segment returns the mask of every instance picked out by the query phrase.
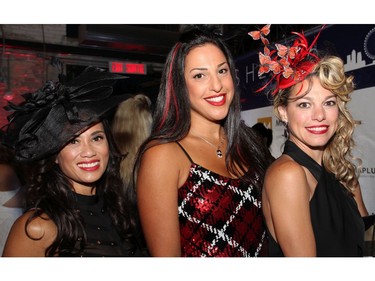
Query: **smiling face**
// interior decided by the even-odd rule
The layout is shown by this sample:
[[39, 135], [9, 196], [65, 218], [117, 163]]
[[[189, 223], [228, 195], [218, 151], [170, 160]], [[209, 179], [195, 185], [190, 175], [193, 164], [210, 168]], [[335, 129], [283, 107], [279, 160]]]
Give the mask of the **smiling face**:
[[109, 147], [102, 123], [97, 123], [72, 140], [58, 153], [56, 161], [63, 173], [69, 178], [73, 185], [75, 191], [80, 194], [91, 194], [91, 187], [95, 186], [95, 182], [99, 180], [105, 171], [109, 160]]
[[220, 121], [226, 117], [234, 94], [234, 88], [233, 81], [227, 59], [222, 51], [218, 47], [213, 44], [208, 43], [201, 46], [196, 47], [191, 50], [186, 57], [185, 64], [184, 74], [188, 91], [191, 104], [191, 108], [192, 116], [199, 116], [214, 121]]
[[289, 139], [291, 140], [299, 146], [308, 149], [323, 150], [328, 142], [335, 133], [338, 125], [338, 120], [339, 112], [336, 95], [322, 87], [317, 77], [313, 77], [311, 81], [311, 90], [305, 95], [298, 99], [298, 95], [302, 95], [308, 89], [309, 85], [308, 81], [303, 81], [303, 87], [299, 93], [301, 83], [295, 85], [290, 95], [291, 100], [286, 107], [280, 106], [278, 109], [282, 120], [288, 123], [289, 133], [290, 134]]

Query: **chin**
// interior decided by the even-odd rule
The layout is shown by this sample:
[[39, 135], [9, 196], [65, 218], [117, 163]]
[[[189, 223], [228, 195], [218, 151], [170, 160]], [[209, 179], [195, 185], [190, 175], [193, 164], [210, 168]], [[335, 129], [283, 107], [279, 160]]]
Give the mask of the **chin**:
[[328, 141], [317, 141], [315, 142], [311, 142], [306, 144], [313, 149], [317, 149], [324, 150], [325, 146], [326, 147], [328, 143]]

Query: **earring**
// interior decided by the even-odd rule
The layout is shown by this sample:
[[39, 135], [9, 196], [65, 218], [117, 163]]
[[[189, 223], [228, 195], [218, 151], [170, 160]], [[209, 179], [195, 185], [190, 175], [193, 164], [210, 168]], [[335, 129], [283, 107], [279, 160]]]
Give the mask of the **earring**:
[[284, 136], [286, 138], [290, 137], [289, 136], [288, 122], [287, 121], [283, 121], [285, 126], [284, 131], [283, 137]]

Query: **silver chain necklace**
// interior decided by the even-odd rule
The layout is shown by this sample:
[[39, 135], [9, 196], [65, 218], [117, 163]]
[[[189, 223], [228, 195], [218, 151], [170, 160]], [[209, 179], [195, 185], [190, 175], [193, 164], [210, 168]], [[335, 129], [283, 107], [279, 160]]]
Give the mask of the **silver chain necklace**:
[[222, 137], [220, 142], [218, 146], [217, 147], [212, 143], [203, 137], [197, 135], [195, 136], [201, 139], [207, 143], [208, 144], [217, 149], [216, 152], [216, 154], [218, 158], [222, 158], [223, 156], [223, 154], [221, 150], [221, 147], [224, 141], [224, 137]]

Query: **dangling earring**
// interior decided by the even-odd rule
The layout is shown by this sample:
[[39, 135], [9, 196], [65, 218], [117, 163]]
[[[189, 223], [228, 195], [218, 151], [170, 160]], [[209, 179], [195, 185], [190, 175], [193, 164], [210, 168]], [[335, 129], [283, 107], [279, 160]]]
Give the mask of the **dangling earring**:
[[283, 136], [288, 139], [289, 135], [288, 122], [286, 121], [284, 121], [285, 129], [284, 127], [284, 132]]

